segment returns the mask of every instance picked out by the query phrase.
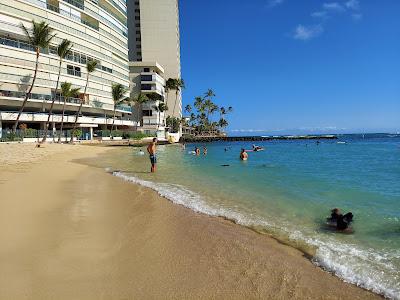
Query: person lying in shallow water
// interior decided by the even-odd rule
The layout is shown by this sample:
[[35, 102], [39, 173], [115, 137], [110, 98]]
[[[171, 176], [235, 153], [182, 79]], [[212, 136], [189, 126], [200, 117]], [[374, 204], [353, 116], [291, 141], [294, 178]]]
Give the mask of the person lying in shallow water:
[[327, 219], [327, 224], [332, 227], [334, 227], [339, 231], [347, 231], [351, 230], [350, 225], [352, 223], [354, 215], [350, 212], [344, 215], [341, 213], [340, 209], [336, 208], [335, 208], [331, 210], [331, 217]]

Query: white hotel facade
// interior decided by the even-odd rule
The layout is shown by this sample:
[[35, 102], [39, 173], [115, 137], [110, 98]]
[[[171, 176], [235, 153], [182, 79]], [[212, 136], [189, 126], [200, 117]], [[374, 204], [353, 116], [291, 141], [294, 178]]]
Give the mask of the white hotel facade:
[[[53, 94], [57, 99], [54, 109], [54, 115], [50, 123], [50, 131], [58, 129], [61, 119], [62, 102], [55, 90], [58, 72], [59, 58], [56, 53], [56, 47], [64, 38], [73, 42], [72, 53], [63, 61], [60, 82], [71, 82], [73, 87], [80, 88], [79, 98], [69, 100], [66, 106], [65, 129], [71, 128], [80, 102], [84, 102], [82, 113], [77, 122], [87, 138], [93, 138], [93, 130], [110, 129], [112, 123], [113, 105], [111, 90], [112, 83], [119, 83], [129, 88], [128, 32], [127, 27], [127, 9], [126, 0], [0, 0], [0, 136], [11, 128], [33, 77], [35, 62], [35, 54], [21, 28], [21, 23], [30, 29], [32, 19], [37, 22], [46, 21], [57, 35], [52, 41], [49, 49], [43, 49], [40, 56], [38, 74], [30, 99], [19, 122], [27, 124], [28, 128], [43, 129]], [[124, 106], [117, 109], [115, 125], [120, 129], [132, 129], [136, 126], [130, 106]], [[90, 76], [86, 95], [83, 95], [86, 81], [86, 63], [89, 59], [98, 61], [97, 69]]]

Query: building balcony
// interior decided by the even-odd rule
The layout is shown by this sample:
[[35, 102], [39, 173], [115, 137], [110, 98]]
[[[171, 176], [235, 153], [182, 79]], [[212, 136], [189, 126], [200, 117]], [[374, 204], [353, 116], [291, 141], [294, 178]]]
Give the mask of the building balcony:
[[[78, 124], [93, 125], [92, 127], [96, 127], [99, 125], [110, 125], [114, 122], [112, 118], [96, 117], [82, 115], [78, 119]], [[42, 123], [47, 121], [48, 115], [47, 113], [37, 113], [25, 112], [21, 114], [20, 123], [27, 122], [37, 122]], [[0, 114], [0, 119], [3, 121], [15, 121], [19, 112], [2, 111]], [[136, 126], [137, 122], [131, 120], [120, 118], [116, 118], [114, 125], [119, 126], [127, 126], [132, 127]], [[64, 123], [66, 124], [75, 122], [75, 115], [64, 115]], [[51, 122], [60, 123], [62, 120], [62, 114], [54, 114], [51, 119]]]
[[163, 86], [165, 86], [165, 79], [158, 74], [153, 72], [142, 72], [141, 75], [141, 82], [142, 84], [153, 83], [158, 83]]
[[[0, 90], [0, 104], [7, 106], [11, 106], [16, 107], [20, 106], [20, 103], [12, 103], [16, 101], [22, 102], [25, 96], [25, 92], [21, 92]], [[114, 106], [109, 103], [105, 103], [97, 100], [93, 100], [84, 104], [82, 108], [97, 111], [108, 111], [112, 112], [114, 110]], [[52, 101], [52, 96], [47, 94], [42, 94], [32, 93], [30, 98], [28, 100], [28, 104], [35, 107], [43, 105], [45, 102], [48, 106]], [[65, 99], [66, 105], [76, 106], [80, 105], [83, 100], [84, 99], [72, 97]], [[117, 112], [124, 113], [132, 113], [132, 107], [125, 105], [119, 105], [116, 109]], [[64, 102], [64, 97], [56, 95], [55, 100], [55, 105], [62, 105]]]

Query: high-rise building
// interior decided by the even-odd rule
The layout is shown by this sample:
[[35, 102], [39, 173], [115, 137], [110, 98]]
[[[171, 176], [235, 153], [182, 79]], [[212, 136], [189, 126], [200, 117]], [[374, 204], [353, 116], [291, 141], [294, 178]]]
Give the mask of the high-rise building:
[[[55, 90], [59, 67], [59, 58], [57, 54], [57, 45], [64, 39], [69, 39], [73, 44], [72, 50], [62, 63], [60, 83], [69, 82], [75, 87], [80, 89], [78, 97], [67, 99], [65, 110], [64, 128], [71, 128], [80, 102], [84, 102], [82, 113], [77, 122], [87, 138], [93, 138], [93, 130], [111, 128], [114, 105], [111, 90], [112, 83], [119, 83], [128, 88], [129, 85], [128, 37], [126, 0], [0, 0], [0, 135], [11, 128], [33, 76], [35, 65], [35, 53], [21, 27], [23, 23], [28, 29], [32, 28], [32, 19], [37, 22], [46, 21], [56, 34], [49, 48], [41, 50], [37, 78], [29, 100], [20, 121], [30, 128], [43, 130], [51, 100], [55, 96], [54, 114], [50, 124], [50, 131], [59, 127], [63, 102], [59, 87], [57, 91]], [[135, 126], [129, 106], [117, 107], [115, 125], [119, 128], [131, 128]], [[90, 74], [86, 94], [84, 94], [87, 75], [85, 64], [90, 60], [98, 61], [97, 69]]]
[[[131, 62], [131, 68], [135, 65], [135, 74], [139, 74], [137, 67], [143, 67], [142, 72], [156, 63], [164, 69], [163, 77], [166, 81], [169, 78], [181, 78], [180, 49], [179, 12], [179, 5], [178, 0], [127, 0], [128, 10], [129, 46], [129, 59]], [[171, 91], [165, 94], [165, 101], [168, 107], [167, 116], [181, 117], [182, 113], [182, 97], [180, 92]], [[138, 85], [132, 87], [134, 95], [144, 89]]]

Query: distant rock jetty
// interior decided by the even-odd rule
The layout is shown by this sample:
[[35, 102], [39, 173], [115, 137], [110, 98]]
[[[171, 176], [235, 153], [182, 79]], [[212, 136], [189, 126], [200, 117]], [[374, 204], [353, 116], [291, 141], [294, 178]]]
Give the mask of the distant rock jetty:
[[332, 140], [337, 139], [337, 135], [302, 135], [298, 136], [217, 136], [213, 137], [207, 136], [197, 136], [195, 137], [185, 136], [180, 139], [180, 142], [193, 143], [223, 141], [229, 142], [238, 141], [258, 141], [281, 140]]

